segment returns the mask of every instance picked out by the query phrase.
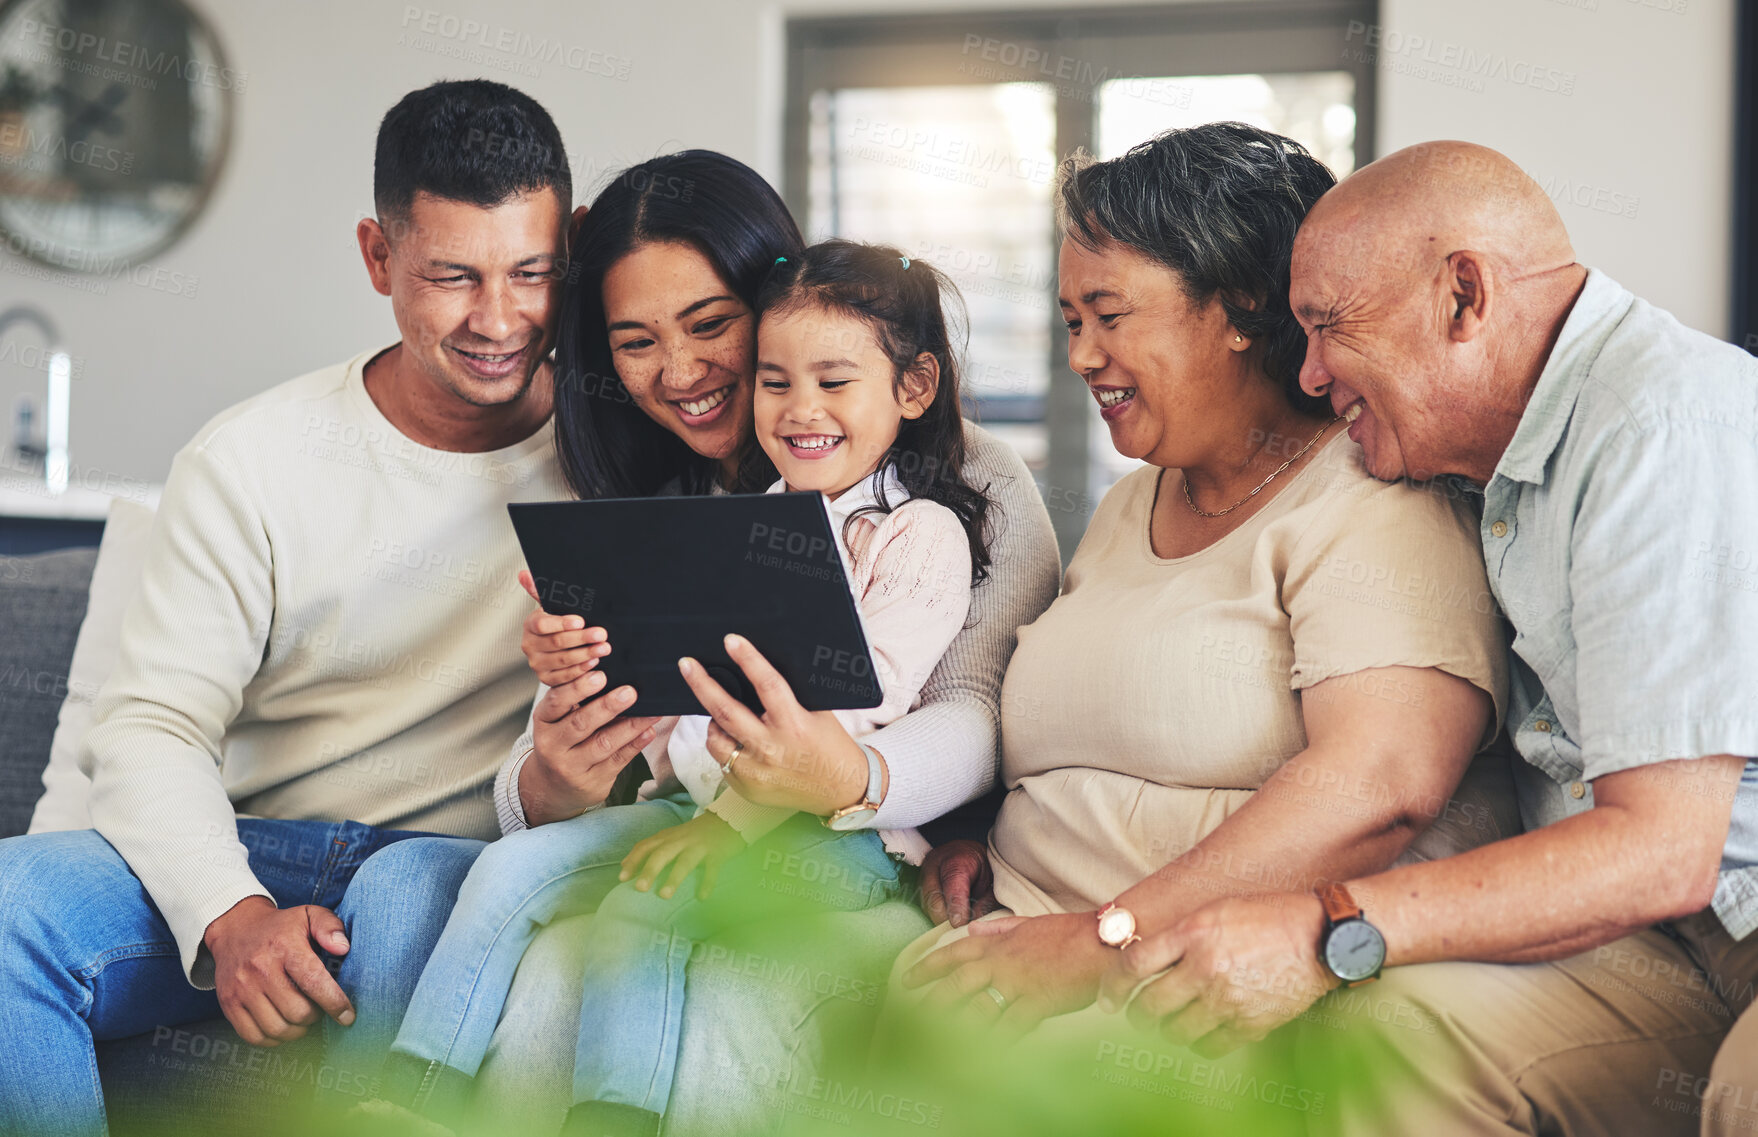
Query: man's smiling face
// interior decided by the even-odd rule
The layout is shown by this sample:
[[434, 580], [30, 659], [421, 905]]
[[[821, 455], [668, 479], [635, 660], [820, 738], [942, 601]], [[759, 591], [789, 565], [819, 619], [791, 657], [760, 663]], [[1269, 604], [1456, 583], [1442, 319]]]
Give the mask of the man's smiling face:
[[1309, 223], [1296, 239], [1291, 269], [1290, 304], [1309, 340], [1299, 379], [1304, 391], [1330, 400], [1334, 412], [1350, 419], [1349, 434], [1362, 448], [1367, 469], [1374, 477], [1389, 481], [1405, 477], [1425, 479], [1442, 472], [1435, 467], [1438, 417], [1434, 412], [1442, 397], [1446, 327], [1443, 313], [1428, 311], [1436, 282], [1405, 279], [1412, 275], [1352, 238], [1347, 223]]
[[390, 294], [406, 357], [434, 387], [472, 406], [497, 406], [522, 398], [552, 346], [554, 317], [565, 257], [562, 202], [553, 191], [515, 197], [488, 208], [417, 192], [407, 218], [387, 220], [390, 251], [387, 265]]

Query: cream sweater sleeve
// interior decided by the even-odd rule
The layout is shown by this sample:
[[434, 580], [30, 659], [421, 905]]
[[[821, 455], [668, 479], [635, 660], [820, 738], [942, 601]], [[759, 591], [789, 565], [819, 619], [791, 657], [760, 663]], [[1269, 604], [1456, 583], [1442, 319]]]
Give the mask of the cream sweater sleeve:
[[117, 669], [100, 693], [82, 764], [92, 777], [92, 826], [119, 851], [161, 911], [178, 944], [185, 972], [196, 988], [213, 988], [213, 964], [201, 941], [209, 924], [246, 897], [270, 895], [248, 868], [248, 852], [237, 836], [236, 814], [220, 776], [221, 740], [242, 706], [242, 693], [262, 661], [274, 610], [272, 552], [257, 513], [229, 470], [197, 443], [179, 453], [168, 480], [142, 571], [139, 593], [126, 614]]
[[503, 836], [529, 828], [519, 791], [519, 780], [522, 769], [534, 746], [534, 717], [537, 704], [550, 689], [539, 682], [536, 697], [524, 732], [513, 745], [507, 758], [498, 771], [494, 785], [494, 798], [498, 820]]

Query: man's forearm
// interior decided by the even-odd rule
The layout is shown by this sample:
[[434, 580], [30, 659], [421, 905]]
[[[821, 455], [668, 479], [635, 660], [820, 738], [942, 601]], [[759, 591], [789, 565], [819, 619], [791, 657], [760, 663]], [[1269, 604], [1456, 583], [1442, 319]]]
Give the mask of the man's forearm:
[[[186, 974], [198, 988], [212, 986], [211, 961], [202, 952], [202, 939], [210, 923], [249, 896], [270, 896], [249, 867], [249, 851], [238, 838], [234, 810], [210, 761], [191, 753], [121, 718], [102, 723], [90, 735], [99, 755], [90, 805], [94, 828], [115, 847], [157, 905], [178, 944]], [[140, 756], [129, 758], [131, 741]], [[122, 756], [105, 758], [114, 750]]]
[[[1402, 751], [1369, 757], [1349, 738], [1312, 746], [1290, 760], [1208, 836], [1118, 898], [1147, 932], [1169, 927], [1205, 904], [1228, 897], [1311, 891], [1321, 883], [1379, 872], [1399, 857], [1431, 818], [1414, 810], [1411, 803], [1446, 799], [1458, 781], [1446, 759], [1414, 764]], [[1354, 792], [1362, 787], [1400, 786], [1400, 794], [1373, 794], [1365, 801]]]
[[1388, 966], [1454, 960], [1515, 963], [1559, 959], [1605, 944], [1653, 923], [1698, 911], [1708, 903], [1700, 864], [1669, 862], [1664, 842], [1657, 842], [1644, 824], [1625, 810], [1601, 806], [1558, 823], [1445, 859], [1398, 868], [1348, 884], [1352, 894], [1388, 942]]
[[1208, 903], [1227, 897], [1310, 891], [1323, 881], [1343, 879], [1382, 868], [1398, 858], [1417, 830], [1391, 815], [1354, 818], [1342, 811], [1317, 811], [1279, 798], [1273, 790], [1243, 807], [1199, 844], [1121, 895], [1117, 902], [1132, 910], [1144, 931], [1167, 928]]

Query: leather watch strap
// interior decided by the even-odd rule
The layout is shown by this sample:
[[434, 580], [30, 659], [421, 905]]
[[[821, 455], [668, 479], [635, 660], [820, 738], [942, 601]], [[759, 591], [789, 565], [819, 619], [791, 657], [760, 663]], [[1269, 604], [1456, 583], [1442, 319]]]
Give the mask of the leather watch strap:
[[1316, 889], [1316, 895], [1320, 900], [1329, 921], [1334, 924], [1347, 920], [1361, 917], [1362, 909], [1342, 883], [1335, 882], [1322, 885]]

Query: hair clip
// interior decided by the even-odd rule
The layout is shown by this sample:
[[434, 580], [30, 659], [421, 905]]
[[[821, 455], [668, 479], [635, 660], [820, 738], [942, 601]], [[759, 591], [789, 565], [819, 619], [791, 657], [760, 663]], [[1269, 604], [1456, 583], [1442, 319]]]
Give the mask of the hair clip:
[[785, 264], [788, 258], [784, 256], [778, 256], [773, 263], [772, 267], [775, 265]]
[[900, 256], [900, 260], [902, 264], [903, 269], [907, 270], [910, 266], [910, 259], [906, 256]]

